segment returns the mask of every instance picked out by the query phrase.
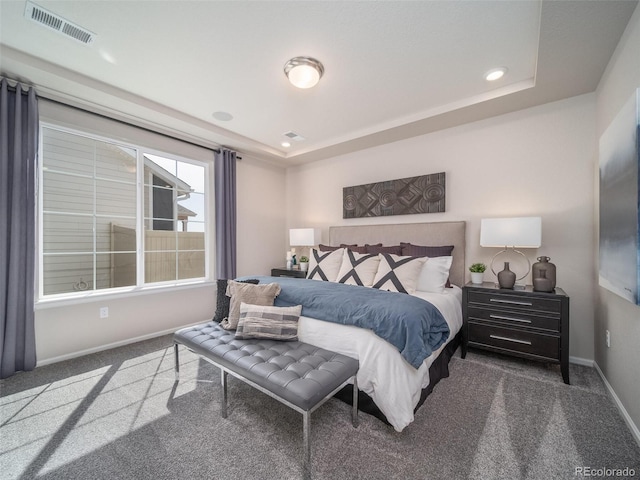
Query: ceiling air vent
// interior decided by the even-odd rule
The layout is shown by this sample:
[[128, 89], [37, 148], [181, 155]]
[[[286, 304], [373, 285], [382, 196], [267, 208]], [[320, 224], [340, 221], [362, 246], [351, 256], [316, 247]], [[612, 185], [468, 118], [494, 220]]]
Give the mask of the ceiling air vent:
[[285, 132], [283, 135], [293, 140], [298, 141], [302, 141], [306, 139], [303, 136], [299, 135], [292, 131], [287, 131], [289, 132]]
[[25, 11], [25, 17], [30, 20], [74, 39], [84, 44], [91, 44], [94, 40], [95, 34], [37, 5], [27, 0]]

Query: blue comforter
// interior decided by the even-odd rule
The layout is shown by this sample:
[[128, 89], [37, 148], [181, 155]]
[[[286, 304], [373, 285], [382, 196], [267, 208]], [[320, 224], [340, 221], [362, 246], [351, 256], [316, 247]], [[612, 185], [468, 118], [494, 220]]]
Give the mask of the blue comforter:
[[323, 281], [291, 278], [258, 276], [260, 283], [278, 283], [281, 287], [281, 292], [275, 300], [275, 306], [303, 305], [302, 315], [321, 320], [369, 329], [396, 347], [406, 361], [417, 369], [429, 355], [447, 340], [450, 333], [448, 325], [439, 310], [432, 304], [420, 298], [401, 293], [391, 292], [370, 288]]

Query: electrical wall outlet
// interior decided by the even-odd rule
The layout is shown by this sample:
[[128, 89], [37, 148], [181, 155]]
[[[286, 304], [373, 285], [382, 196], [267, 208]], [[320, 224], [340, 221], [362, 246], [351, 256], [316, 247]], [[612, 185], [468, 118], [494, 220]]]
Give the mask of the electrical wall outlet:
[[99, 310], [99, 314], [101, 319], [108, 318], [109, 314], [109, 310], [108, 307], [101, 307]]
[[610, 331], [608, 330], [606, 330], [606, 345], [609, 349], [610, 345]]

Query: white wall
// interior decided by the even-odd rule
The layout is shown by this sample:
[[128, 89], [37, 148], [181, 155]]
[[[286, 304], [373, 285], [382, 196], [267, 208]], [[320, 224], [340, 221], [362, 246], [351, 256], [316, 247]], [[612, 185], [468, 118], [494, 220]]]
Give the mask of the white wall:
[[[640, 425], [640, 332], [640, 308], [603, 288], [597, 287], [595, 329], [595, 360], [636, 427], [636, 438], [640, 441], [638, 429]], [[637, 7], [597, 89], [597, 137], [604, 132], [624, 104], [640, 86], [640, 8]], [[611, 340], [611, 348], [606, 347], [605, 330], [610, 330]], [[598, 258], [597, 248], [594, 252], [594, 263]], [[598, 204], [596, 196], [595, 210], [597, 215]], [[593, 168], [597, 173], [597, 163]]]
[[286, 183], [285, 168], [245, 157], [237, 165], [237, 200], [238, 204], [237, 243], [238, 247], [237, 270], [238, 276], [251, 275], [270, 275], [270, 268], [282, 266], [286, 250], [284, 245], [286, 234], [285, 211], [285, 191]]
[[[287, 172], [287, 223], [323, 228], [323, 241], [328, 241], [328, 227], [332, 225], [467, 220], [467, 265], [477, 261], [489, 262], [497, 250], [481, 248], [479, 244], [479, 224], [482, 217], [541, 215], [543, 227], [543, 244], [540, 249], [526, 252], [533, 262], [538, 255], [549, 255], [558, 268], [558, 283], [571, 297], [570, 356], [593, 360], [593, 293], [595, 289], [593, 258], [593, 191], [594, 173], [592, 167], [596, 153], [595, 128], [595, 95], [589, 94], [557, 102], [310, 164], [289, 168]], [[432, 173], [446, 171], [446, 213], [342, 220], [342, 187]]]
[[[99, 300], [95, 299], [77, 304], [54, 304], [37, 306], [35, 317], [36, 347], [38, 366], [66, 359], [174, 331], [179, 327], [212, 318], [215, 311], [215, 285], [209, 284], [196, 288], [183, 288], [170, 291], [160, 290], [155, 293], [121, 296], [106, 295]], [[109, 318], [100, 319], [99, 312], [100, 307], [109, 307]]]

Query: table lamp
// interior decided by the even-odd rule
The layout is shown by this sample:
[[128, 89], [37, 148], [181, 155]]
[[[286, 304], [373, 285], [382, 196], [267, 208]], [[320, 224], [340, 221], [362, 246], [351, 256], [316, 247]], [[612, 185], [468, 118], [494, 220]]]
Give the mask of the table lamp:
[[[511, 218], [500, 218], [482, 219], [481, 224], [480, 245], [483, 247], [498, 247], [502, 249], [492, 257], [490, 269], [498, 277], [499, 277], [494, 268], [494, 263], [497, 257], [510, 249], [514, 252], [522, 256], [527, 262], [528, 267], [526, 273], [515, 280], [518, 281], [526, 277], [529, 273], [531, 269], [531, 263], [524, 253], [517, 248], [537, 248], [541, 246], [541, 217], [513, 217]], [[513, 288], [513, 284], [509, 285], [502, 285], [501, 283], [500, 287], [505, 288]], [[505, 268], [508, 269], [508, 263], [506, 262]]]

